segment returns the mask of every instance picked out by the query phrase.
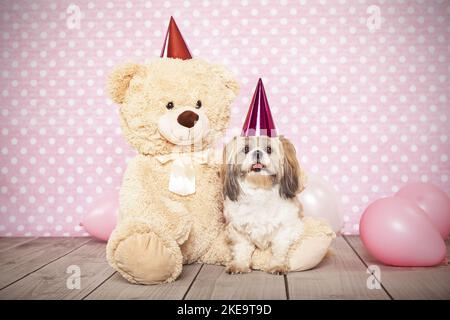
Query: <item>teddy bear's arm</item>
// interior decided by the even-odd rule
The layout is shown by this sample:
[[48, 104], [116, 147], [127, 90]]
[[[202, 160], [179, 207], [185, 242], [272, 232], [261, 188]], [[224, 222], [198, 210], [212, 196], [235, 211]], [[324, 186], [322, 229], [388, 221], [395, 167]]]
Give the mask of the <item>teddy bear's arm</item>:
[[120, 193], [120, 219], [125, 218], [137, 217], [141, 219], [156, 221], [163, 226], [180, 245], [187, 240], [192, 222], [187, 210], [182, 203], [171, 200], [162, 187], [164, 183], [161, 179], [164, 175], [164, 169], [157, 167], [161, 164], [149, 157], [140, 155], [131, 160], [126, 171]]
[[120, 214], [118, 224], [108, 241], [107, 250], [107, 258], [110, 265], [129, 281], [134, 283], [151, 284], [174, 281], [182, 271], [183, 255], [179, 246], [188, 239], [191, 228], [190, 221], [186, 218], [185, 209], [182, 205], [170, 200], [161, 185], [162, 168], [157, 168], [151, 158], [141, 155], [131, 160], [125, 173], [120, 195]]

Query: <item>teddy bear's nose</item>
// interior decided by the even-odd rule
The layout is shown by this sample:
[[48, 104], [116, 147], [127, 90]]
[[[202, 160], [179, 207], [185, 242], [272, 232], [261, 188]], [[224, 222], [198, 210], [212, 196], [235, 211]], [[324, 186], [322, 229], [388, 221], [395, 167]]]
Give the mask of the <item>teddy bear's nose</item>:
[[196, 112], [188, 111], [184, 111], [178, 116], [177, 120], [179, 124], [183, 126], [188, 128], [192, 128], [198, 120], [199, 118], [198, 114], [194, 113]]

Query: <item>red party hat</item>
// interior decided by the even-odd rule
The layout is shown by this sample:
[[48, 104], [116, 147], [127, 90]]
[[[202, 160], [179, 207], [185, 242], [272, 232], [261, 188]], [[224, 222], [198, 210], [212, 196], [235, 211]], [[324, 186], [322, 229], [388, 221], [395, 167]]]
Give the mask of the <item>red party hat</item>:
[[271, 113], [269, 105], [262, 80], [260, 78], [254, 93], [246, 118], [242, 131], [242, 136], [261, 136], [276, 137], [277, 133], [273, 119]]
[[175, 58], [184, 59], [182, 60], [192, 59], [192, 56], [183, 38], [173, 17], [171, 17], [170, 20], [160, 57]]

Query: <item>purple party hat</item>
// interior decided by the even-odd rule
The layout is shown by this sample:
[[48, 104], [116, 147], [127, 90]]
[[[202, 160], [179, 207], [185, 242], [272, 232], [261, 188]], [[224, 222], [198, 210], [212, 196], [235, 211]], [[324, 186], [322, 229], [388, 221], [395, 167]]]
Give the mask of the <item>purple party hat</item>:
[[242, 131], [242, 136], [261, 136], [276, 137], [277, 133], [273, 119], [271, 113], [269, 105], [262, 80], [260, 77], [256, 88], [246, 117]]

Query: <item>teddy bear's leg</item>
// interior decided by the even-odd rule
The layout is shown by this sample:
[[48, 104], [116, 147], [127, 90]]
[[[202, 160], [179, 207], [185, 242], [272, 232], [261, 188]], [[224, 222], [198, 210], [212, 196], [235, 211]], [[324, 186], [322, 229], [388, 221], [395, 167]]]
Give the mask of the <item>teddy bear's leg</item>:
[[302, 271], [311, 269], [317, 266], [323, 259], [326, 255], [331, 244], [333, 237], [324, 235], [322, 236], [318, 236], [313, 238], [301, 239], [294, 243], [289, 252], [288, 258], [289, 262], [289, 271]]
[[318, 219], [308, 217], [303, 219], [304, 225], [304, 230], [302, 235], [291, 247], [288, 254], [288, 259], [289, 271], [301, 271], [311, 269], [317, 266], [325, 257], [333, 240], [336, 236], [335, 234], [326, 222]]
[[[303, 232], [299, 239], [298, 239], [291, 244], [287, 254], [287, 268], [289, 272], [307, 270], [316, 267], [324, 258], [328, 251], [332, 241], [335, 237], [335, 233], [331, 229], [325, 221], [308, 217], [303, 219]], [[272, 260], [272, 254], [271, 250], [268, 249], [264, 250], [256, 250], [252, 258], [252, 269], [266, 270], [270, 267]]]
[[156, 284], [174, 281], [182, 271], [182, 255], [177, 241], [171, 237], [155, 224], [136, 218], [129, 218], [121, 221], [110, 237], [107, 246], [107, 258], [110, 265], [118, 271], [124, 278], [133, 283], [144, 284]]
[[199, 260], [199, 262], [208, 264], [225, 265], [231, 260], [231, 254], [230, 245], [227, 239], [227, 236], [224, 228], [221, 228], [218, 234], [207, 251]]

